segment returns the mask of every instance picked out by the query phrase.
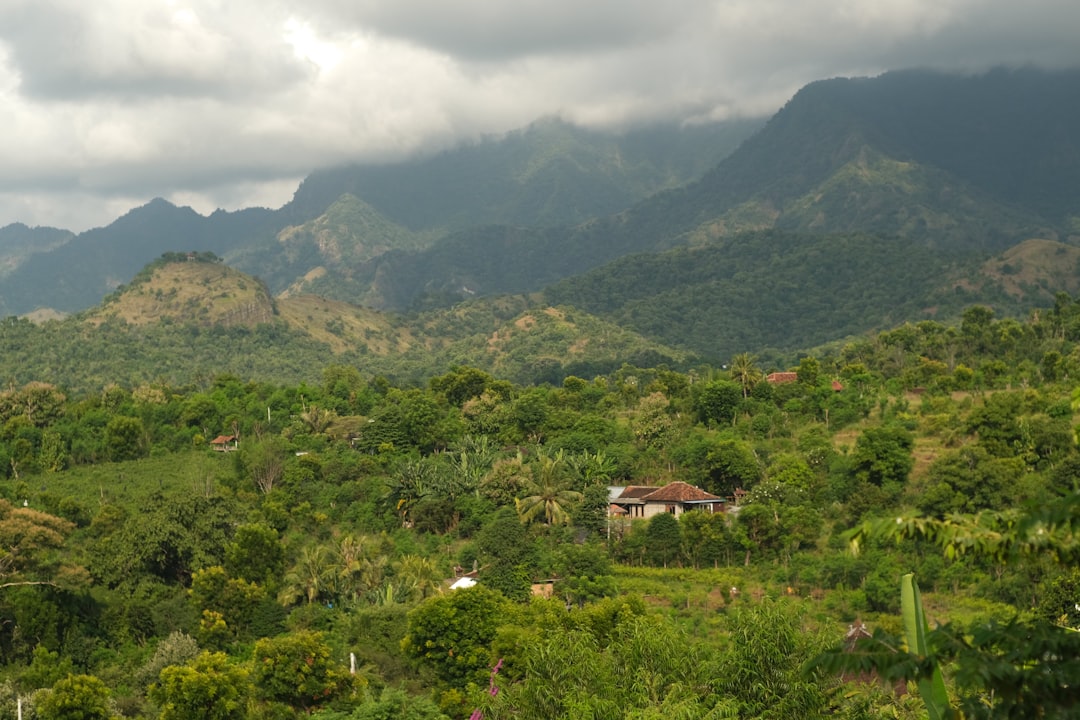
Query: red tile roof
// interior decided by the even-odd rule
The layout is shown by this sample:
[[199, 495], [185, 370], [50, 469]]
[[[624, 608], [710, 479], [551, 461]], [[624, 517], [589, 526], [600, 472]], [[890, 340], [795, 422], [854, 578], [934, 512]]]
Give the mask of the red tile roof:
[[766, 377], [766, 381], [772, 384], [782, 384], [796, 382], [798, 378], [797, 372], [775, 372], [770, 374]]
[[644, 500], [652, 502], [688, 502], [723, 501], [720, 497], [710, 494], [698, 488], [677, 480], [643, 497]]
[[658, 489], [652, 486], [626, 486], [619, 496], [619, 499], [639, 499], [644, 497]]

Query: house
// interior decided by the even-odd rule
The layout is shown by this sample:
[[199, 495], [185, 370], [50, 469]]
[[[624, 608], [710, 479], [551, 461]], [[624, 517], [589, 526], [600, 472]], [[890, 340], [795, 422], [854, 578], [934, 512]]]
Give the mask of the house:
[[663, 513], [678, 515], [689, 510], [699, 509], [712, 513], [725, 512], [726, 500], [683, 482], [677, 481], [659, 488], [647, 486], [629, 486], [622, 489], [618, 496], [611, 499], [609, 513], [614, 516], [622, 516], [632, 519], [647, 518]]
[[238, 450], [238, 437], [234, 435], [222, 435], [217, 437], [210, 442], [212, 449], [219, 452], [228, 452]]
[[798, 381], [798, 373], [796, 372], [784, 371], [786, 372], [773, 372], [766, 376], [766, 381], [772, 385], [792, 383]]

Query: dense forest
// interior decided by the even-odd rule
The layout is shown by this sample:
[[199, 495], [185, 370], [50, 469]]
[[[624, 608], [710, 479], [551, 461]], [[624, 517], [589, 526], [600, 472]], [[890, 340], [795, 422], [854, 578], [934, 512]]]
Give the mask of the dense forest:
[[[805, 355], [790, 367], [773, 368], [742, 352], [720, 366], [673, 367], [640, 363], [528, 385], [464, 364], [406, 383], [368, 372], [362, 360], [323, 367], [314, 380], [283, 384], [217, 372], [177, 385], [158, 380], [65, 387], [38, 378], [9, 383], [0, 400], [0, 718], [288, 718], [353, 719], [926, 717], [1073, 717], [1080, 687], [1080, 575], [1074, 565], [1078, 471], [1075, 379], [1080, 373], [1080, 303], [1062, 292], [1054, 304], [1023, 319], [998, 319], [988, 307], [969, 306], [955, 326], [926, 319]], [[670, 511], [633, 521], [612, 511], [613, 487], [662, 487], [678, 481], [716, 497], [725, 512]]]

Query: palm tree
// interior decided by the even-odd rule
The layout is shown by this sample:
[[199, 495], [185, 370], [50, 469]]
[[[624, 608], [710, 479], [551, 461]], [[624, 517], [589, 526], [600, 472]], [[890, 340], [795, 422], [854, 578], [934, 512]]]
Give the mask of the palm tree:
[[304, 547], [296, 564], [283, 578], [283, 586], [279, 596], [279, 601], [286, 605], [291, 605], [302, 597], [309, 605], [324, 596], [329, 595], [332, 587], [332, 573], [327, 551], [322, 545]]
[[336, 581], [340, 595], [354, 601], [359, 599], [379, 587], [382, 583], [389, 560], [378, 539], [368, 536], [360, 536], [346, 535], [337, 545], [337, 560]]
[[336, 412], [313, 405], [300, 414], [301, 420], [307, 428], [310, 434], [317, 435], [326, 433], [330, 427], [337, 418]]
[[397, 585], [407, 600], [423, 600], [442, 591], [441, 576], [434, 562], [429, 558], [413, 555], [403, 555], [395, 565], [397, 581]]
[[573, 471], [584, 487], [595, 484], [607, 484], [618, 468], [614, 459], [606, 455], [602, 450], [592, 453], [586, 450], [579, 454], [573, 455], [567, 459]]
[[433, 463], [423, 460], [407, 461], [400, 466], [396, 476], [390, 479], [388, 485], [388, 499], [392, 502], [402, 521], [402, 527], [409, 527], [411, 523], [411, 510], [420, 500], [431, 493], [437, 483], [436, 468]]
[[532, 522], [542, 514], [546, 525], [569, 523], [569, 507], [582, 499], [582, 493], [569, 489], [570, 477], [570, 468], [564, 453], [561, 449], [553, 454], [541, 452], [532, 468], [532, 476], [527, 482], [525, 489], [526, 497], [514, 500], [520, 518], [524, 523]]
[[749, 388], [762, 380], [764, 376], [762, 372], [756, 365], [758, 358], [754, 355], [750, 353], [741, 353], [734, 356], [731, 361], [730, 369], [731, 377], [742, 384], [744, 399], [749, 395]]

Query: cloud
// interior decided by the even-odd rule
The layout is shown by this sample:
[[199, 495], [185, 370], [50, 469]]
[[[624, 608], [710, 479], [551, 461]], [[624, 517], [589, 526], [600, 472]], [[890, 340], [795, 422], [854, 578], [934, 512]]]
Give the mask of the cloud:
[[278, 28], [264, 18], [253, 3], [200, 2], [188, 4], [158, 0], [135, 1], [129, 0], [8, 0], [0, 6], [0, 35], [9, 49], [11, 61], [18, 68], [22, 93], [30, 97], [61, 101], [81, 101], [105, 95], [121, 101], [168, 95], [234, 97], [272, 91], [303, 78], [304, 68], [292, 55]]
[[620, 127], [653, 120], [697, 120], [772, 113], [808, 81], [841, 75], [868, 75], [909, 66], [977, 70], [1000, 64], [1076, 65], [1080, 55], [1072, 30], [1080, 26], [1080, 4], [1063, 0], [874, 0], [572, 0], [261, 0], [0, 0], [0, 111], [6, 131], [0, 135], [0, 225], [15, 220], [83, 228], [122, 203], [138, 204], [155, 196], [186, 199], [201, 211], [287, 200], [286, 186], [319, 166], [357, 160], [385, 161], [516, 128], [546, 114], [596, 126]]

